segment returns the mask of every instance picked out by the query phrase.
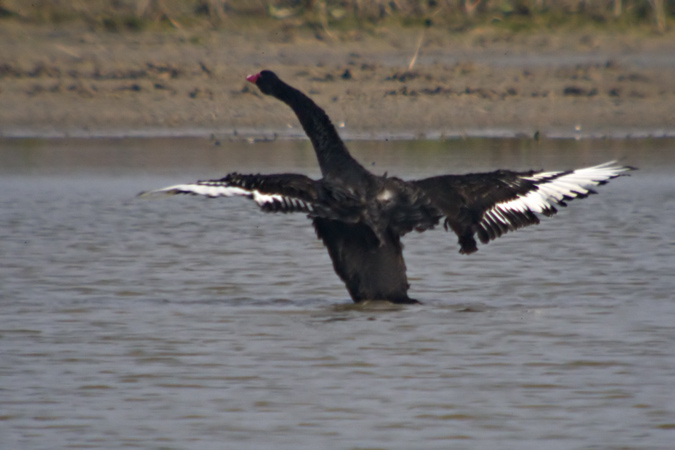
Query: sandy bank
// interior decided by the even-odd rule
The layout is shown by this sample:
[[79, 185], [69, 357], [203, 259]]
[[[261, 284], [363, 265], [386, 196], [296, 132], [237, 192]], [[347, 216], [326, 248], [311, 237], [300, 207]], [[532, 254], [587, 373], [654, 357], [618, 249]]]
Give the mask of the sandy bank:
[[412, 71], [406, 71], [420, 36], [420, 29], [383, 29], [375, 34], [351, 32], [334, 41], [324, 41], [285, 29], [257, 30], [148, 32], [124, 34], [93, 33], [84, 29], [55, 30], [9, 24], [0, 30], [3, 47], [0, 63], [0, 131], [4, 136], [37, 135], [215, 134], [234, 136], [252, 136], [271, 132], [301, 134], [291, 113], [284, 105], [263, 96], [245, 82], [245, 75], [266, 68], [277, 71], [282, 78], [310, 94], [325, 109], [347, 136], [393, 136], [534, 133], [549, 135], [573, 135], [580, 132], [591, 135], [645, 133], [652, 135], [674, 134], [675, 126], [675, 40], [670, 36], [647, 36], [576, 32], [557, 34], [500, 35], [479, 30], [455, 35], [439, 30], [425, 30], [420, 54]]

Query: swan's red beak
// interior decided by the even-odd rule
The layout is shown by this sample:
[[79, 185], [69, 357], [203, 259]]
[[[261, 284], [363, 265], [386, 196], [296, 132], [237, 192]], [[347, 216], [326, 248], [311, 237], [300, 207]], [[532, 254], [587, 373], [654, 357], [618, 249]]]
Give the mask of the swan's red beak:
[[260, 77], [260, 73], [258, 73], [256, 74], [250, 75], [246, 77], [246, 80], [250, 82], [255, 84], [259, 78]]

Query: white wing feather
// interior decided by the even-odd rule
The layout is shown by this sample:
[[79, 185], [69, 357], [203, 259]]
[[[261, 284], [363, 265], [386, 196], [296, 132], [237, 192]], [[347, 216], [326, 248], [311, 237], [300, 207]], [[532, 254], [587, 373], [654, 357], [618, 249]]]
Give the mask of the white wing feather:
[[554, 206], [579, 197], [584, 197], [593, 192], [591, 188], [605, 183], [609, 180], [618, 176], [632, 169], [628, 167], [617, 165], [614, 160], [600, 165], [576, 170], [568, 173], [562, 172], [542, 172], [521, 178], [535, 182], [535, 189], [521, 195], [514, 199], [496, 204], [483, 215], [489, 219], [497, 220], [507, 225], [516, 225], [511, 223], [504, 213], [510, 212], [523, 213], [528, 211], [536, 213], [550, 214], [555, 211]]

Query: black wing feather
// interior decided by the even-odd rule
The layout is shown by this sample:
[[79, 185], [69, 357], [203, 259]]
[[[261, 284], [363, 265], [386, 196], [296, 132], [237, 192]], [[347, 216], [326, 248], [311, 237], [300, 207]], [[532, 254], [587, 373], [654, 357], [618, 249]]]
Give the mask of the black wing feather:
[[539, 224], [538, 214], [553, 216], [557, 211], [554, 205], [567, 206], [566, 202], [578, 198], [585, 198], [596, 192], [591, 187], [605, 184], [609, 180], [635, 169], [625, 166], [619, 166], [612, 162], [572, 171], [546, 172], [516, 172], [503, 170], [487, 173], [439, 176], [412, 182], [425, 191], [436, 207], [442, 211], [445, 216], [445, 228], [450, 228], [458, 235], [462, 253], [471, 253], [477, 251], [475, 235], [485, 244], [508, 232], [530, 225]]

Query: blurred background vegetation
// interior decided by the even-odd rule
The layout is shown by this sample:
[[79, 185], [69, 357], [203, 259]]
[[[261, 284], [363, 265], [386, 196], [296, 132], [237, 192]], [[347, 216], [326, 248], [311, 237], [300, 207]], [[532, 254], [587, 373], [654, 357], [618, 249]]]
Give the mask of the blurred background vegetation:
[[255, 25], [266, 19], [287, 22], [293, 25], [328, 30], [371, 27], [383, 24], [399, 24], [405, 26], [440, 26], [459, 32], [478, 26], [490, 24], [506, 27], [513, 31], [524, 31], [532, 29], [552, 29], [568, 26], [590, 25], [623, 29], [627, 27], [643, 27], [662, 33], [666, 31], [675, 13], [675, 0], [411, 0], [30, 0], [0, 0], [0, 27], [4, 20], [38, 24], [58, 24], [81, 22], [94, 28], [116, 32], [126, 30], [138, 31], [151, 27], [223, 27], [237, 25]]

